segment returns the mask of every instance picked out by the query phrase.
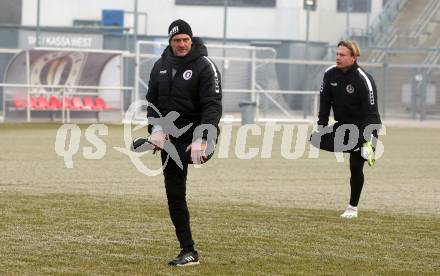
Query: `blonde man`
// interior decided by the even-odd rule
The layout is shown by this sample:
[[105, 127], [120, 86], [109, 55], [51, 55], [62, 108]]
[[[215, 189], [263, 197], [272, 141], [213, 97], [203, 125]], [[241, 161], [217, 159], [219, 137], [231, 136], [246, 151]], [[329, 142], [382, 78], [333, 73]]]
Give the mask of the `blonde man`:
[[[351, 191], [349, 204], [341, 217], [350, 219], [358, 216], [357, 208], [364, 182], [363, 166], [366, 160], [371, 167], [374, 163], [373, 148], [373, 138], [377, 138], [377, 131], [380, 127], [381, 121], [377, 104], [377, 92], [374, 80], [366, 71], [357, 64], [357, 59], [360, 55], [360, 49], [356, 41], [344, 40], [337, 43], [336, 64], [328, 68], [324, 74], [320, 95], [320, 106], [318, 118], [318, 130], [312, 134], [311, 141], [312, 145], [323, 150], [334, 152], [350, 152], [350, 183]], [[328, 126], [329, 117], [332, 108], [336, 124]]]

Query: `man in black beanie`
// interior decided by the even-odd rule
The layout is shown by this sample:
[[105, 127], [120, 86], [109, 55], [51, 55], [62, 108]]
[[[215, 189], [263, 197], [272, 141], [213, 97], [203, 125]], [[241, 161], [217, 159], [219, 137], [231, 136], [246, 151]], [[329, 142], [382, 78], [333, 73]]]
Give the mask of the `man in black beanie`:
[[[207, 50], [201, 39], [193, 36], [190, 24], [180, 19], [171, 23], [168, 29], [169, 45], [155, 64], [150, 74], [149, 87], [146, 98], [149, 103], [147, 110], [147, 115], [149, 123], [148, 129], [150, 133], [149, 142], [155, 145], [155, 150], [160, 150], [163, 167], [163, 171], [170, 215], [181, 247], [181, 251], [176, 258], [168, 263], [172, 266], [181, 266], [199, 264], [199, 256], [194, 247], [190, 225], [190, 218], [186, 200], [186, 184], [188, 164], [202, 164], [209, 160], [213, 154], [219, 131], [218, 125], [222, 114], [222, 98], [220, 74], [216, 66], [207, 55]], [[173, 112], [177, 112], [179, 116], [173, 122], [173, 127], [179, 129], [178, 133], [171, 131], [162, 119]], [[173, 155], [174, 148], [177, 153]]]

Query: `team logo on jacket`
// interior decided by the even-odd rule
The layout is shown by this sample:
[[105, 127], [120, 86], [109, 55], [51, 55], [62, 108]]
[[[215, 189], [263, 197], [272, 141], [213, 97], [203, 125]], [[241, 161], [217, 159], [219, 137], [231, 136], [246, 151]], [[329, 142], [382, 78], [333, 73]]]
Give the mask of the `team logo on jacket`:
[[352, 93], [354, 92], [354, 88], [353, 85], [349, 84], [346, 86], [346, 92], [351, 94]]
[[187, 70], [183, 73], [183, 77], [185, 80], [189, 80], [191, 78], [192, 74], [192, 70]]

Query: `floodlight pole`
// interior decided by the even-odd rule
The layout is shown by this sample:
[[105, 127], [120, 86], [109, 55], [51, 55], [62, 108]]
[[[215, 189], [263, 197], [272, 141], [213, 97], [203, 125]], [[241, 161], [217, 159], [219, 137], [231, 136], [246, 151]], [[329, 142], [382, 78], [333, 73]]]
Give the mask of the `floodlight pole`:
[[[223, 28], [223, 46], [227, 45], [226, 44], [227, 32], [227, 14], [228, 4], [228, 0], [224, 0], [224, 9]], [[226, 54], [225, 47], [223, 47], [222, 51], [223, 63], [221, 75], [222, 82], [225, 83], [225, 76]]]
[[37, 0], [37, 18], [36, 35], [36, 40], [35, 45], [36, 47], [40, 46], [39, 42], [40, 34], [40, 0]]
[[[316, 1], [312, 0], [306, 0], [303, 2], [304, 8], [305, 10], [306, 8], [306, 30], [305, 51], [305, 60], [309, 60], [310, 52], [309, 53], [310, 41], [310, 12], [313, 6], [314, 7], [316, 8]], [[303, 111], [303, 115], [304, 119], [307, 118], [308, 112], [308, 99], [307, 95], [303, 95], [302, 98]], [[308, 85], [309, 81], [309, 77], [307, 74], [305, 77], [305, 84]], [[305, 66], [305, 71], [307, 72], [309, 68], [307, 64]]]
[[366, 30], [367, 44], [368, 48], [370, 45], [370, 30], [369, 32], [370, 22], [371, 6], [371, 1], [370, 3], [370, 8], [366, 15]]
[[227, 29], [227, 16], [228, 4], [228, 0], [224, 0], [224, 10], [223, 27], [223, 45], [227, 44], [226, 43]]
[[[306, 5], [306, 33], [305, 52], [305, 59], [308, 60], [309, 58], [309, 38], [310, 18], [310, 9], [311, 9], [310, 5]], [[304, 119], [307, 118], [308, 111], [307, 108], [307, 95], [303, 95], [302, 99], [303, 105], [303, 115]], [[307, 72], [307, 69], [308, 71], [307, 65], [305, 67]], [[306, 77], [307, 79], [309, 78], [307, 77]], [[308, 81], [305, 82], [308, 83]]]
[[[138, 0], [134, 0], [134, 25], [133, 44], [133, 53], [136, 53], [136, 58], [139, 56], [137, 44], [138, 24]], [[131, 91], [132, 96], [131, 97], [131, 103], [136, 102], [138, 101], [138, 97], [139, 97], [138, 93], [138, 89], [135, 88], [135, 89]], [[137, 60], [136, 61], [136, 72], [138, 75], [139, 65], [139, 64]], [[138, 86], [137, 80], [135, 77], [134, 83], [134, 87]]]
[[133, 45], [133, 52], [135, 52], [137, 42], [138, 28], [138, 0], [134, 0], [134, 33], [133, 38], [134, 42]]
[[347, 35], [346, 33], [347, 37], [345, 38], [349, 38], [350, 36], [350, 13], [352, 6], [352, 2], [351, 0], [347, 0], [346, 5], [346, 21]]
[[306, 45], [305, 43], [306, 51], [305, 58], [308, 59], [308, 55], [309, 39], [310, 20], [310, 6], [306, 6], [306, 38]]

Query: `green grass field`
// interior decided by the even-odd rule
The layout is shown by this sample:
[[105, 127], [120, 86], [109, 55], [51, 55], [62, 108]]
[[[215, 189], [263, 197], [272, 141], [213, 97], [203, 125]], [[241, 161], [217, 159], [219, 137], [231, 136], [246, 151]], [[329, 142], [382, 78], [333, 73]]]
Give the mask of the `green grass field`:
[[[123, 147], [123, 130], [121, 126], [109, 126], [109, 134], [103, 138], [107, 145], [107, 154], [101, 160], [86, 160], [82, 154], [82, 146], [91, 146], [84, 138], [84, 124], [80, 150], [73, 158], [75, 168], [67, 169], [62, 158], [55, 153], [54, 146], [58, 124], [0, 124], [0, 275], [60, 275], [64, 274], [161, 275], [354, 275], [440, 275], [440, 172], [438, 160], [440, 149], [440, 128], [387, 128], [387, 135], [382, 137], [386, 152], [374, 168], [365, 168], [365, 184], [359, 207], [359, 218], [355, 220], [341, 220], [339, 215], [348, 202], [349, 192], [348, 160], [338, 164], [333, 154], [321, 152], [319, 159], [302, 158], [295, 160], [286, 160], [280, 156], [280, 135], [276, 135], [272, 158], [243, 160], [236, 159], [233, 146], [228, 159], [214, 158], [201, 168], [191, 168], [188, 181], [188, 197], [193, 233], [201, 259], [201, 265], [195, 267], [175, 268], [167, 267], [166, 262], [178, 253], [178, 246], [168, 214], [162, 176], [147, 177], [137, 171], [128, 157], [113, 149], [113, 145]], [[157, 168], [160, 162], [157, 156], [147, 155], [144, 159], [145, 164]], [[261, 136], [249, 137], [249, 145], [261, 145]]]

